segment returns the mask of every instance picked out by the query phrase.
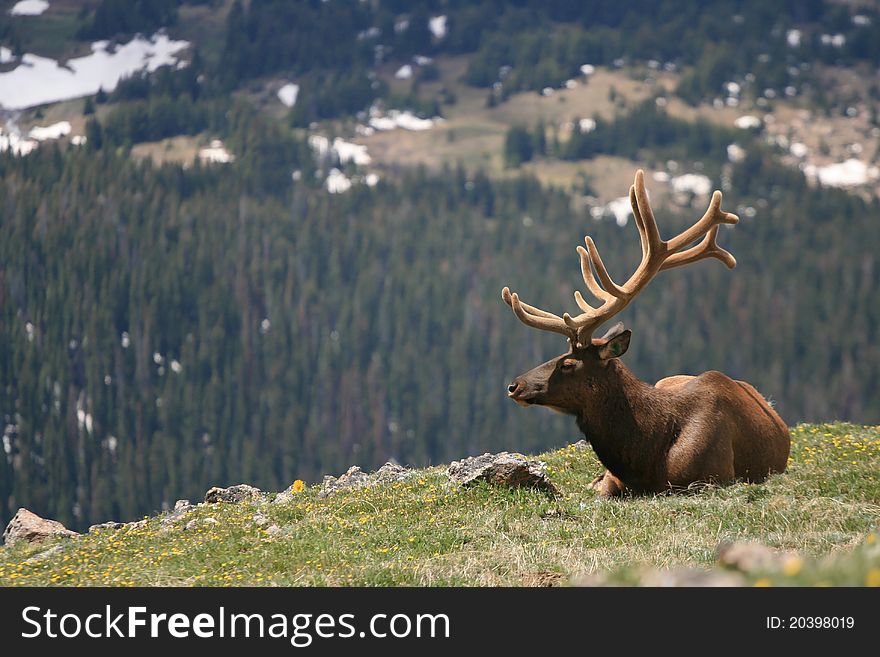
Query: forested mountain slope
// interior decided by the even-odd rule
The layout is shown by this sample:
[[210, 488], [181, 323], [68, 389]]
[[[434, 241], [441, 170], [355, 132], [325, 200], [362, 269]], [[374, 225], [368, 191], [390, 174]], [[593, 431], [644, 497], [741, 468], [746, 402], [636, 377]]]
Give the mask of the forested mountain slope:
[[[130, 518], [212, 485], [245, 481], [271, 489], [359, 463], [372, 467], [389, 458], [421, 466], [487, 450], [534, 450], [568, 442], [577, 434], [573, 421], [508, 403], [503, 390], [510, 377], [564, 349], [564, 341], [523, 328], [499, 298], [505, 283], [547, 308], [571, 310], [580, 278], [574, 247], [587, 231], [594, 236], [612, 273], [623, 277], [638, 258], [637, 233], [571, 210], [569, 196], [542, 188], [527, 178], [502, 183], [452, 170], [438, 176], [407, 172], [400, 181], [335, 196], [294, 183], [269, 195], [249, 186], [246, 165], [185, 171], [172, 165], [158, 170], [104, 150], [100, 155], [47, 147], [26, 158], [0, 158], [2, 335], [0, 403], [7, 423], [2, 483], [6, 507], [26, 505], [78, 526], [110, 518]], [[764, 212], [723, 233], [721, 240], [740, 261], [732, 272], [712, 261], [663, 274], [622, 317], [636, 332], [626, 360], [638, 375], [650, 381], [672, 373], [718, 369], [753, 382], [790, 422], [834, 417], [880, 423], [878, 325], [877, 208], [845, 193], [808, 188], [801, 176], [757, 156], [734, 168], [729, 204], [772, 198]], [[657, 211], [667, 234], [704, 211], [697, 206], [684, 218]]]

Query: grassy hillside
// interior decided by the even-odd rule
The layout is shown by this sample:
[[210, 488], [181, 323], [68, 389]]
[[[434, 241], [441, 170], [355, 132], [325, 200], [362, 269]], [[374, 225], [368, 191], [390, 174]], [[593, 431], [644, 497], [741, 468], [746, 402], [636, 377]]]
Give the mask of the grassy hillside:
[[0, 585], [532, 585], [565, 584], [586, 576], [603, 583], [638, 583], [650, 570], [713, 566], [716, 546], [722, 541], [755, 542], [798, 553], [773, 570], [747, 572], [744, 582], [759, 585], [880, 585], [880, 548], [876, 533], [880, 508], [880, 428], [839, 424], [798, 426], [792, 429], [793, 450], [788, 472], [758, 485], [737, 484], [727, 487], [702, 487], [686, 494], [604, 501], [585, 487], [602, 469], [591, 450], [573, 445], [540, 455], [563, 495], [555, 499], [537, 491], [500, 489], [482, 485], [467, 489], [449, 489], [442, 466], [417, 472], [408, 481], [318, 498], [319, 486], [307, 486], [287, 504], [252, 503], [203, 505], [171, 523], [161, 516], [118, 530], [106, 530], [59, 544], [62, 548], [34, 560], [51, 545], [0, 548]]

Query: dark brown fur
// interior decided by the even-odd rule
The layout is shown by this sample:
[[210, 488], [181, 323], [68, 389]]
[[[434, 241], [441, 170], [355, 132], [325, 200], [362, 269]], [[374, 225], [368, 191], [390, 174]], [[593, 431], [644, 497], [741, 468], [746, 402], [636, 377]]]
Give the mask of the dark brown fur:
[[551, 360], [518, 377], [508, 388], [510, 398], [522, 405], [542, 405], [573, 416], [607, 471], [592, 484], [602, 496], [618, 495], [625, 491], [641, 494], [684, 488], [696, 482], [728, 483], [737, 480], [759, 482], [786, 469], [790, 447], [789, 429], [779, 416], [752, 386], [712, 370], [697, 376], [671, 376], [652, 386], [637, 379], [618, 358], [626, 351], [631, 333], [620, 328], [604, 337]]

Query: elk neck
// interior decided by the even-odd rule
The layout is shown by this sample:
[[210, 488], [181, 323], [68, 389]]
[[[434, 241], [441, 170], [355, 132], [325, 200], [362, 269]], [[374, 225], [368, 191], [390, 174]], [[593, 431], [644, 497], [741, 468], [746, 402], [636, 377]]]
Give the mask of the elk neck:
[[578, 427], [590, 442], [601, 462], [616, 476], [625, 478], [634, 473], [650, 473], [660, 460], [660, 456], [674, 438], [675, 416], [667, 392], [639, 380], [619, 359], [612, 359], [607, 366], [607, 376], [587, 389], [577, 420]]

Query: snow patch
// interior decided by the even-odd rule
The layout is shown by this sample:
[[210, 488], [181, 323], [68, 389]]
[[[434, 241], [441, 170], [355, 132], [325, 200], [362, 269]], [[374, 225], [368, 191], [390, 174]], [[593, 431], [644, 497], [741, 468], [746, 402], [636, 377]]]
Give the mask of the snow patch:
[[405, 64], [398, 69], [394, 75], [395, 79], [407, 80], [412, 78], [413, 72], [413, 67], [409, 64]]
[[670, 178], [669, 174], [664, 171], [655, 171], [652, 175], [653, 180], [658, 182], [665, 183], [669, 182]]
[[332, 151], [338, 158], [340, 162], [344, 164], [350, 162], [360, 166], [364, 166], [370, 164], [372, 160], [371, 156], [367, 153], [367, 146], [344, 141], [340, 138], [335, 138], [331, 144], [328, 138], [320, 135], [311, 135], [308, 140], [310, 146], [321, 158]]
[[347, 191], [351, 188], [352, 184], [351, 180], [342, 172], [338, 169], [334, 168], [330, 170], [325, 182], [325, 185], [329, 193], [342, 193]]
[[28, 154], [38, 147], [38, 142], [32, 139], [23, 139], [17, 132], [6, 133], [2, 127], [0, 127], [0, 153], [9, 151], [18, 156], [23, 156]]
[[440, 15], [429, 19], [428, 24], [429, 29], [434, 37], [437, 39], [444, 39], [447, 34], [447, 15]]
[[797, 29], [790, 29], [786, 34], [786, 40], [788, 45], [793, 48], [799, 47], [801, 43], [801, 39], [802, 35], [801, 31]]
[[846, 36], [842, 34], [838, 33], [833, 35], [829, 34], [821, 34], [820, 40], [823, 45], [830, 45], [837, 48], [840, 48], [844, 46], [846, 42]]
[[735, 127], [742, 129], [755, 129], [761, 127], [761, 121], [758, 117], [751, 115], [745, 115], [736, 119], [734, 122]]
[[207, 163], [230, 163], [236, 158], [228, 152], [221, 140], [212, 140], [209, 146], [199, 150], [198, 156], [201, 161]]
[[698, 196], [707, 196], [711, 191], [711, 181], [707, 176], [700, 174], [686, 174], [674, 177], [669, 181], [674, 192], [679, 193], [692, 193]]
[[36, 126], [31, 129], [28, 134], [28, 137], [39, 142], [52, 139], [58, 139], [69, 134], [71, 130], [71, 124], [67, 121], [61, 121], [46, 127]]
[[789, 150], [793, 156], [798, 158], [802, 158], [806, 157], [809, 151], [807, 146], [800, 142], [791, 143]]
[[92, 54], [68, 60], [63, 67], [54, 60], [29, 53], [22, 56], [20, 64], [13, 70], [0, 74], [0, 105], [7, 109], [24, 109], [38, 105], [76, 98], [97, 93], [100, 88], [108, 92], [115, 89], [120, 79], [143, 69], [153, 71], [164, 65], [173, 65], [177, 63], [179, 53], [190, 45], [187, 41], [173, 41], [166, 34], [159, 32], [151, 40], [139, 35], [127, 44], [117, 46], [113, 51], [108, 50], [109, 41], [99, 41], [92, 44]]
[[629, 196], [617, 198], [605, 205], [592, 207], [590, 211], [591, 215], [594, 219], [600, 219], [608, 215], [612, 216], [619, 227], [625, 227], [632, 212]]
[[0, 46], [0, 64], [5, 64], [14, 61], [14, 57], [12, 52], [10, 48]]
[[726, 150], [728, 161], [735, 163], [742, 162], [746, 156], [746, 152], [744, 148], [735, 143], [733, 143], [728, 145]]
[[803, 172], [809, 178], [826, 186], [835, 187], [849, 187], [861, 185], [877, 180], [880, 176], [880, 169], [876, 166], [870, 166], [854, 157], [843, 162], [822, 166], [808, 164], [803, 166]]
[[376, 130], [383, 131], [392, 130], [398, 128], [415, 131], [430, 130], [438, 119], [421, 119], [409, 111], [390, 110], [387, 114], [383, 116], [378, 113], [371, 110], [372, 115], [369, 121], [369, 126]]
[[12, 15], [25, 16], [35, 16], [40, 15], [46, 11], [50, 6], [48, 1], [44, 0], [21, 0], [12, 7], [9, 13]]
[[592, 76], [595, 72], [595, 66], [590, 64], [585, 64], [580, 66], [580, 70], [581, 74], [587, 77]]
[[579, 119], [578, 125], [581, 133], [587, 133], [591, 132], [595, 130], [597, 126], [596, 120], [590, 118]]
[[277, 96], [282, 104], [289, 108], [294, 107], [299, 93], [299, 85], [291, 83], [288, 83], [281, 87], [277, 92]]

